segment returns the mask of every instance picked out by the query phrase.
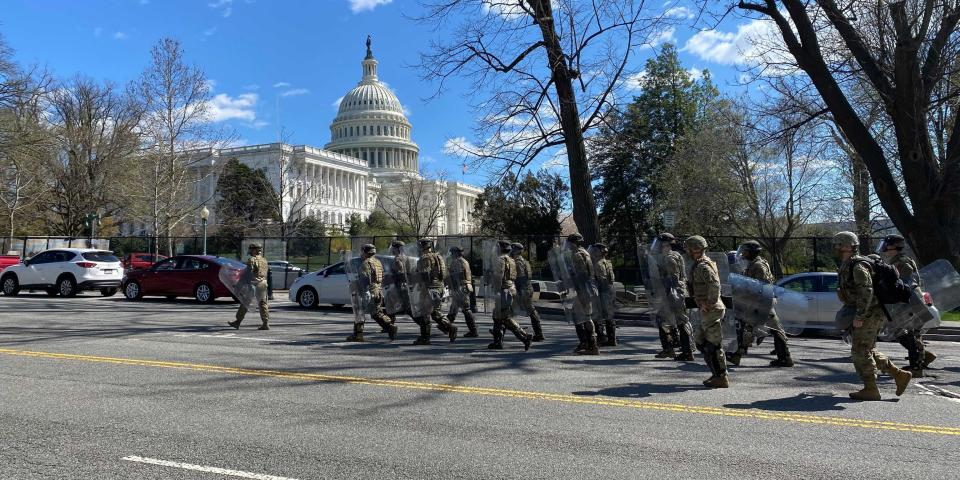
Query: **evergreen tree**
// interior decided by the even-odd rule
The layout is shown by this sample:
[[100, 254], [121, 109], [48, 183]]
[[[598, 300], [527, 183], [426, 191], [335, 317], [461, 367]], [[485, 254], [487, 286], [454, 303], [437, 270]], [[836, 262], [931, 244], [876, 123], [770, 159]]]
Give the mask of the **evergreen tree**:
[[474, 214], [480, 231], [487, 234], [510, 236], [531, 235], [555, 235], [560, 233], [561, 229], [559, 217], [569, 189], [560, 176], [541, 170], [535, 174], [528, 172], [521, 180], [509, 175], [505, 180], [487, 185], [476, 201]]
[[221, 236], [236, 237], [242, 236], [248, 229], [256, 228], [263, 231], [267, 222], [279, 220], [273, 207], [275, 192], [263, 171], [252, 169], [235, 159], [230, 159], [225, 165], [217, 184], [217, 212]]

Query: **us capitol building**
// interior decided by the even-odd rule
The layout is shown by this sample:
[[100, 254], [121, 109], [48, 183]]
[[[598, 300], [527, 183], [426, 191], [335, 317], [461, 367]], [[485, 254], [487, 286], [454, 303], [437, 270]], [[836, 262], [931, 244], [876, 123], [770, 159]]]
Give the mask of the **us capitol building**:
[[[430, 235], [451, 235], [472, 233], [474, 226], [472, 216], [475, 201], [482, 189], [461, 182], [432, 180], [424, 181], [419, 172], [419, 148], [412, 138], [412, 127], [397, 96], [377, 78], [377, 64], [368, 38], [366, 56], [362, 62], [362, 80], [342, 98], [337, 115], [330, 126], [331, 141], [322, 147], [276, 143], [197, 151], [210, 159], [197, 165], [201, 175], [195, 193], [198, 203], [214, 194], [218, 180], [217, 169], [232, 158], [251, 168], [263, 170], [277, 193], [283, 193], [283, 219], [311, 216], [322, 220], [329, 226], [346, 229], [351, 214], [358, 213], [365, 220], [373, 210], [409, 208], [407, 198], [415, 191], [421, 194], [421, 210], [435, 211], [438, 197], [440, 217]], [[216, 226], [215, 200], [206, 204], [211, 209], [210, 224]]]

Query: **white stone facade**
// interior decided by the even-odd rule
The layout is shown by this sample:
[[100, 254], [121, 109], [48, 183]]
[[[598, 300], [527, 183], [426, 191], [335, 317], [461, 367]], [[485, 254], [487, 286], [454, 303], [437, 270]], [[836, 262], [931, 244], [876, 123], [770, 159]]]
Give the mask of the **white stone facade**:
[[[343, 97], [337, 116], [330, 126], [331, 141], [322, 148], [275, 143], [223, 149], [211, 149], [195, 152], [210, 160], [196, 167], [214, 171], [229, 159], [234, 158], [251, 168], [264, 170], [277, 192], [284, 192], [284, 219], [309, 216], [321, 219], [329, 226], [345, 228], [351, 215], [357, 212], [364, 219], [378, 207], [378, 195], [397, 194], [399, 184], [406, 179], [420, 180], [419, 165], [419, 148], [411, 139], [412, 126], [404, 114], [402, 105], [395, 95], [377, 76], [377, 62], [373, 57], [368, 39], [367, 55], [362, 62], [363, 76], [358, 85]], [[444, 181], [436, 183], [434, 188], [446, 190], [437, 227], [428, 234], [439, 235], [469, 234], [474, 231], [473, 215], [474, 203], [482, 189], [464, 183]], [[209, 198], [216, 186], [219, 175], [202, 175], [196, 190], [196, 199]], [[207, 204], [211, 211], [210, 225], [217, 225], [214, 205]]]

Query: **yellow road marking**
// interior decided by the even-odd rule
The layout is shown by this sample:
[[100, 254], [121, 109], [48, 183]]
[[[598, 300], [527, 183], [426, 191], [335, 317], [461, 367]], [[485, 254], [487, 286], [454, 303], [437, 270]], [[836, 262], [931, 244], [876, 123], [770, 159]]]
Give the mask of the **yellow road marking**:
[[951, 427], [800, 414], [770, 412], [754, 409], [741, 410], [728, 408], [651, 402], [603, 397], [585, 397], [573, 395], [454, 385], [359, 377], [228, 367], [203, 364], [45, 352], [8, 349], [0, 348], [0, 354], [17, 356], [173, 369], [251, 376], [268, 377], [319, 382], [332, 382], [408, 389], [550, 401], [564, 403], [598, 405], [693, 414], [712, 415], [844, 427], [886, 430], [956, 436], [960, 436], [960, 427]]

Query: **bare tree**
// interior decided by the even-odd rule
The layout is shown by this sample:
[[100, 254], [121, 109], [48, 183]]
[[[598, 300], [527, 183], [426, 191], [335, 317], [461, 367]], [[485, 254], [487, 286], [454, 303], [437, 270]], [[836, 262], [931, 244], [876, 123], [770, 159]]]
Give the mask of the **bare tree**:
[[432, 44], [430, 52], [420, 57], [426, 78], [439, 81], [441, 90], [446, 79], [454, 75], [463, 75], [474, 79], [475, 91], [484, 96], [476, 107], [483, 113], [476, 128], [477, 142], [454, 142], [450, 150], [482, 164], [492, 162], [501, 176], [509, 172], [518, 175], [542, 154], [555, 154], [556, 148], [563, 147], [568, 166], [574, 219], [579, 230], [590, 243], [599, 239], [599, 225], [584, 141], [584, 135], [603, 121], [604, 113], [615, 106], [628, 78], [637, 73], [630, 65], [631, 54], [672, 32], [661, 13], [649, 14], [645, 0], [433, 0], [425, 3], [429, 13], [422, 20], [441, 25], [457, 11], [468, 19], [454, 30], [449, 41]]
[[442, 172], [433, 177], [404, 177], [396, 181], [384, 186], [377, 199], [377, 206], [399, 229], [398, 234], [416, 236], [436, 235], [440, 233], [440, 222], [444, 215], [446, 207], [446, 196], [449, 189], [446, 177]]
[[[210, 101], [210, 86], [201, 68], [186, 64], [180, 42], [164, 37], [152, 48], [150, 65], [143, 72], [134, 89], [147, 109], [141, 125], [144, 148], [138, 164], [142, 188], [140, 194], [146, 219], [152, 224], [154, 251], [158, 250], [161, 236], [168, 239], [181, 223], [190, 218], [206, 203], [213, 198], [215, 191], [198, 192], [197, 185], [205, 185], [208, 177], [216, 173], [216, 168], [205, 168], [209, 159], [190, 150], [222, 147], [229, 138], [211, 120]], [[172, 243], [167, 240], [168, 254], [172, 254]]]
[[[931, 0], [876, 2], [821, 0], [766, 0], [754, 2], [739, 1], [741, 11], [772, 19], [789, 53], [806, 76], [845, 138], [869, 171], [877, 197], [892, 222], [907, 238], [923, 264], [939, 258], [948, 258], [955, 266], [960, 264], [960, 124], [957, 120], [957, 101], [960, 85], [955, 81], [958, 64], [958, 42], [957, 27], [960, 22], [960, 2]], [[892, 134], [885, 138], [869, 125], [850, 93], [862, 84], [883, 108], [882, 123], [890, 125]]]
[[142, 105], [125, 92], [120, 91], [110, 83], [100, 84], [85, 77], [76, 77], [52, 92], [49, 98], [49, 118], [55, 138], [55, 150], [46, 163], [45, 173], [50, 191], [48, 210], [53, 214], [51, 229], [60, 235], [82, 236], [85, 215], [95, 213], [108, 217], [116, 215], [129, 201], [124, 188], [138, 180], [134, 160], [140, 146], [138, 130], [143, 113]]

